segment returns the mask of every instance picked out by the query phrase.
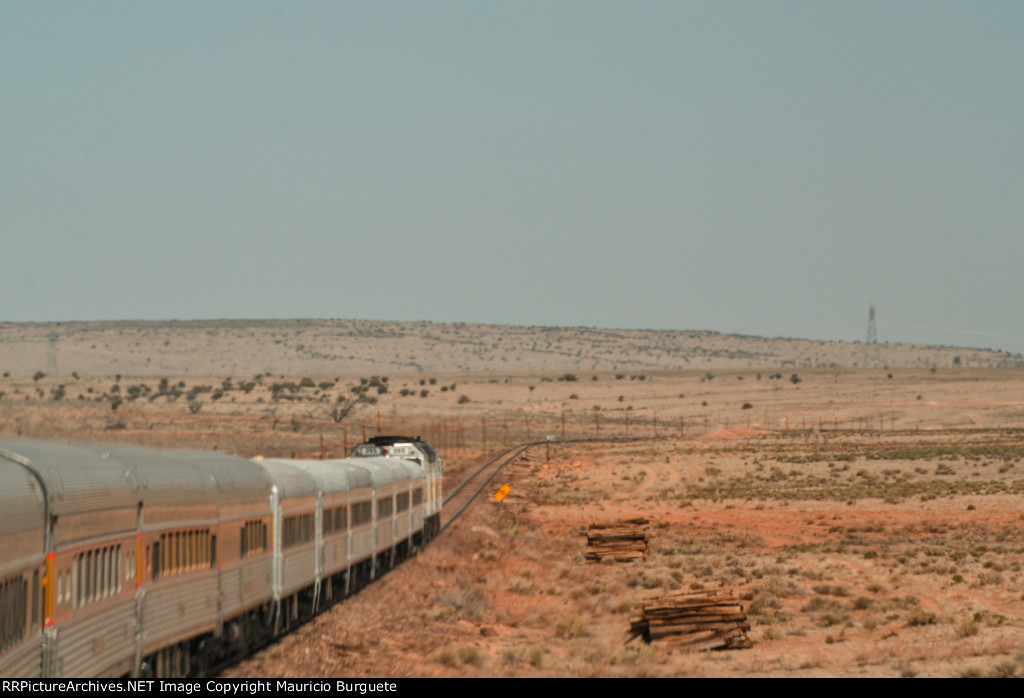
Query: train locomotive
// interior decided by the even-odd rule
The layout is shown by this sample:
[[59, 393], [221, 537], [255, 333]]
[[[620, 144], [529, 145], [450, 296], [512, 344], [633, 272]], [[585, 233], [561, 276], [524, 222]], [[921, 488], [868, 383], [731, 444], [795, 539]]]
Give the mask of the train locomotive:
[[364, 585], [417, 550], [440, 528], [442, 462], [432, 447], [418, 438], [379, 437], [355, 448], [351, 458], [327, 460], [253, 459], [203, 452], [164, 452], [124, 445], [66, 444], [18, 438], [0, 439], [0, 626], [0, 677], [201, 676], [223, 662], [246, 655]]

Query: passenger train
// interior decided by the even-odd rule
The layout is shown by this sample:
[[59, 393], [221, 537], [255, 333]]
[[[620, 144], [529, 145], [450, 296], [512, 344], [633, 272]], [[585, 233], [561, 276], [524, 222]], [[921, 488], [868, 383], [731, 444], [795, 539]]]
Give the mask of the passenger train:
[[442, 463], [433, 447], [416, 437], [378, 437], [356, 448], [349, 459], [322, 460], [252, 459], [207, 452], [162, 452], [124, 445], [68, 444], [0, 437], [0, 674], [4, 677], [202, 676], [221, 663], [244, 656], [361, 587], [416, 550], [440, 528]]

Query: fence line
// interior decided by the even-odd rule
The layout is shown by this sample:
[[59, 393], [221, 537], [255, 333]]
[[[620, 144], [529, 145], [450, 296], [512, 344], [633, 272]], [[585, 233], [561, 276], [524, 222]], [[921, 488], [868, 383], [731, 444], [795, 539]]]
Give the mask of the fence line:
[[896, 430], [896, 416], [890, 413], [860, 416], [848, 419], [800, 417], [799, 421], [783, 419], [773, 426], [749, 416], [735, 418], [707, 415], [667, 418], [653, 414], [640, 417], [636, 415], [610, 417], [598, 411], [587, 412], [580, 410], [551, 415], [510, 411], [500, 416], [460, 417], [416, 417], [393, 414], [361, 415], [359, 419], [321, 429], [319, 451], [301, 454], [308, 457], [345, 457], [355, 445], [377, 434], [393, 434], [419, 437], [432, 443], [445, 459], [505, 448], [518, 444], [549, 439], [556, 441], [596, 438], [601, 439], [641, 438], [678, 439], [699, 438], [715, 431], [746, 428], [782, 433], [855, 433]]

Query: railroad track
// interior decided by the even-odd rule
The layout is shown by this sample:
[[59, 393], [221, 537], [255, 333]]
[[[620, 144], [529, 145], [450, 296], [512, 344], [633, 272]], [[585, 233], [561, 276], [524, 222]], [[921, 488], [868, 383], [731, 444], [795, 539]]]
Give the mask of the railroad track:
[[493, 457], [471, 473], [444, 498], [442, 510], [442, 523], [440, 527], [440, 532], [444, 530], [457, 519], [485, 488], [490, 491], [489, 485], [502, 469], [529, 448], [545, 442], [532, 442], [513, 447], [504, 451]]
[[460, 516], [482, 491], [492, 492], [494, 488], [488, 486], [501, 470], [529, 448], [544, 445], [591, 443], [614, 443], [659, 440], [655, 437], [612, 437], [610, 438], [588, 438], [529, 442], [512, 447], [494, 456], [467, 476], [462, 482], [450, 491], [443, 501], [442, 514], [442, 523], [438, 531], [443, 531]]

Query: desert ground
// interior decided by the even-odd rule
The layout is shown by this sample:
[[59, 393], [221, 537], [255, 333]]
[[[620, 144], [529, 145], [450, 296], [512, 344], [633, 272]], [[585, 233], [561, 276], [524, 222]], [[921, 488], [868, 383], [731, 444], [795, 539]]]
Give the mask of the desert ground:
[[[504, 502], [483, 501], [415, 557], [275, 645], [228, 671], [229, 676], [799, 676], [1024, 676], [1024, 371], [1011, 356], [945, 348], [891, 347], [890, 361], [867, 368], [844, 364], [865, 357], [864, 346], [825, 344], [804, 359], [779, 344], [770, 357], [696, 368], [669, 367], [655, 356], [650, 366], [629, 363], [635, 336], [594, 365], [585, 355], [510, 371], [514, 350], [488, 354], [482, 367], [457, 368], [461, 343], [424, 355], [408, 350], [416, 369], [384, 370], [384, 363], [365, 361], [318, 372], [266, 357], [246, 339], [219, 353], [195, 340], [174, 372], [120, 370], [124, 363], [83, 362], [72, 369], [70, 340], [57, 340], [57, 370], [46, 376], [54, 334], [21, 325], [0, 327], [0, 434], [62, 439], [130, 442], [158, 447], [216, 449], [241, 455], [338, 456], [369, 433], [419, 433], [439, 446], [446, 461], [446, 485], [505, 446], [554, 438], [529, 450], [501, 475], [512, 491]], [[666, 642], [629, 639], [630, 616], [642, 601], [671, 591], [726, 589], [743, 600], [751, 627], [749, 649], [689, 652]], [[590, 523], [648, 517], [653, 534], [648, 558], [628, 563], [586, 563], [584, 531]], [[108, 332], [111, 356], [165, 347], [162, 334], [142, 346], [145, 327]], [[750, 338], [718, 337], [724, 352], [739, 352]]]

